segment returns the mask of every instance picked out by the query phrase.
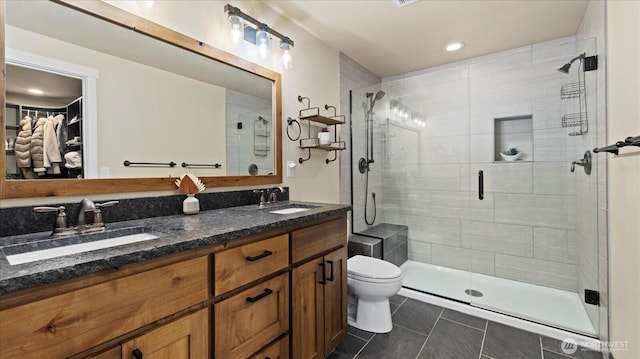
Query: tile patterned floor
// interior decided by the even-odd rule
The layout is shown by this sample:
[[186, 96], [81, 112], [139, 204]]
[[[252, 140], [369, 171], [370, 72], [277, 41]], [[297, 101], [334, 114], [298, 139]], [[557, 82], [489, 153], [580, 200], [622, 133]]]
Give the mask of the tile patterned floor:
[[602, 354], [581, 348], [571, 355], [564, 354], [560, 347], [561, 341], [525, 331], [494, 322], [400, 296], [395, 296], [390, 300], [394, 327], [390, 334], [374, 334], [350, 327], [348, 336], [342, 344], [330, 355], [328, 359], [483, 359], [602, 359]]

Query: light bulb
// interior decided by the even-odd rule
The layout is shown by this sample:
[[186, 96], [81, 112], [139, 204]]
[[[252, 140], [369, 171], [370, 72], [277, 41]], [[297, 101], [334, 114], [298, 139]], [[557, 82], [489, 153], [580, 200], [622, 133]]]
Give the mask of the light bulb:
[[263, 29], [261, 29], [256, 32], [256, 46], [258, 46], [260, 55], [264, 60], [268, 56], [270, 48], [270, 41], [268, 32]]
[[231, 32], [232, 40], [234, 44], [238, 44], [243, 37], [243, 21], [241, 17], [233, 14], [228, 15], [228, 20], [230, 24], [230, 28]]
[[283, 51], [282, 58], [284, 68], [288, 70], [292, 68], [293, 66], [293, 58], [291, 52], [291, 44], [287, 41], [282, 41], [280, 45], [280, 47]]

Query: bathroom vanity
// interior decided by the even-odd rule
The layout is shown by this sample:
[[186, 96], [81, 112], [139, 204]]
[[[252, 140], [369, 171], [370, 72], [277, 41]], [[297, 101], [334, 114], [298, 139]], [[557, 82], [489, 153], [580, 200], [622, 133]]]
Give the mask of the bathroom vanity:
[[[10, 266], [3, 252], [0, 259], [0, 358], [143, 358], [149, 356], [174, 359], [185, 358], [326, 358], [347, 334], [346, 302], [347, 298], [346, 265], [347, 226], [346, 216], [349, 206], [316, 204], [313, 208], [290, 214], [271, 213], [274, 208], [260, 209], [256, 205], [205, 211], [195, 216], [170, 216], [107, 224], [107, 231], [140, 226], [160, 236], [156, 239], [105, 249]], [[2, 238], [18, 244], [39, 237], [42, 233]], [[32, 249], [38, 249], [39, 242], [31, 242]]]

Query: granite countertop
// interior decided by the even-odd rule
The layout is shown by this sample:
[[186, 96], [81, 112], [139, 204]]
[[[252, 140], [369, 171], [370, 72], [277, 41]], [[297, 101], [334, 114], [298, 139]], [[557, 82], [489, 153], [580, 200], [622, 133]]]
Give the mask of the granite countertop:
[[[275, 207], [260, 209], [255, 205], [203, 211], [195, 215], [178, 215], [136, 220], [106, 224], [107, 232], [121, 229], [143, 227], [145, 232], [159, 234], [160, 238], [109, 248], [16, 265], [10, 265], [5, 255], [16, 253], [17, 246], [28, 247], [30, 251], [47, 248], [62, 238], [50, 238], [50, 232], [44, 232], [6, 237], [0, 237], [0, 295], [33, 287], [97, 272], [172, 254], [178, 252], [211, 245], [271, 230], [290, 226], [347, 212], [351, 206], [319, 203], [295, 202], [281, 202]], [[290, 214], [273, 214], [268, 211], [288, 206], [316, 206], [308, 210]]]

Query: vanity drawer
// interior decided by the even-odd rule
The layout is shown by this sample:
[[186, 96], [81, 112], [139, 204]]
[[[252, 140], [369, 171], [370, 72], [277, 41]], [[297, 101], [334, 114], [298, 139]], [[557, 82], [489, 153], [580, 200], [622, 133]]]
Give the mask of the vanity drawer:
[[85, 350], [207, 300], [208, 258], [204, 256], [199, 258], [146, 271], [16, 307], [0, 311], [0, 333], [2, 340], [0, 347], [0, 358], [62, 358]]
[[217, 296], [251, 282], [282, 269], [288, 267], [288, 253], [289, 249], [288, 240], [288, 234], [284, 234], [279, 236], [263, 240], [227, 250], [219, 252], [214, 255], [214, 294]]
[[215, 317], [214, 330], [215, 340], [215, 358], [233, 359], [238, 358], [246, 358], [288, 330], [289, 324], [289, 274], [285, 273], [268, 281], [259, 284], [235, 295], [214, 305]]
[[281, 339], [277, 341], [253, 356], [249, 357], [249, 359], [289, 359], [289, 338], [290, 337], [286, 336]]
[[324, 251], [343, 245], [347, 245], [347, 231], [346, 216], [341, 218], [320, 224], [294, 231], [291, 234], [291, 248], [292, 264], [294, 264], [318, 254]]

